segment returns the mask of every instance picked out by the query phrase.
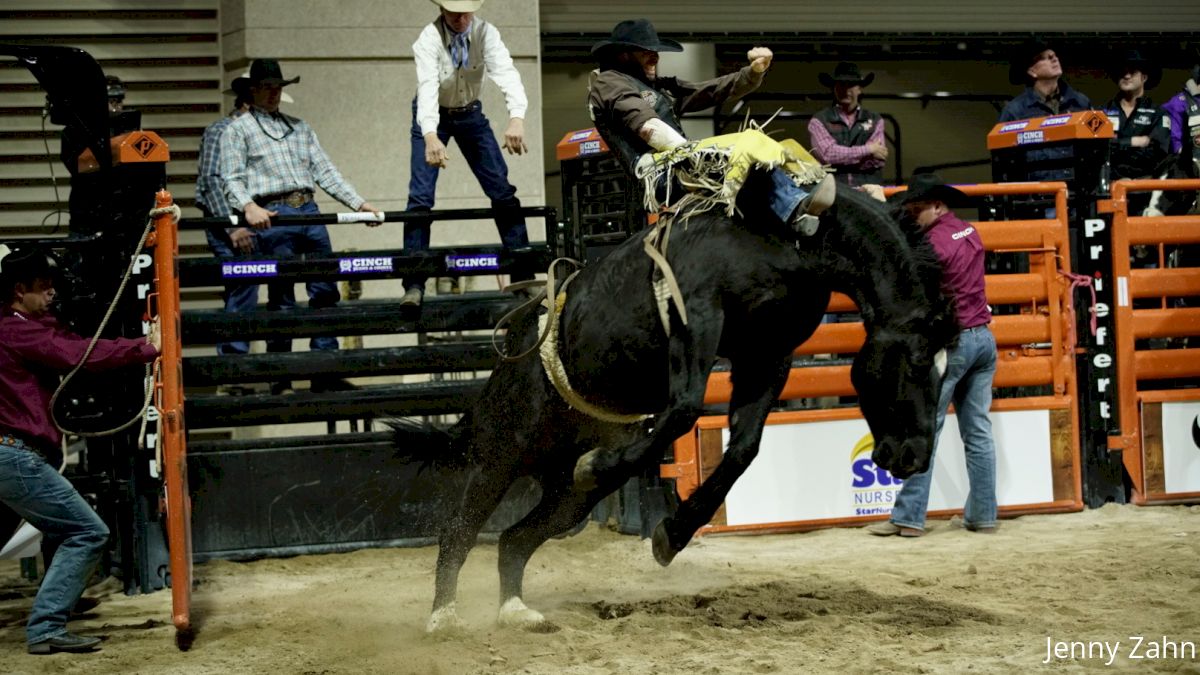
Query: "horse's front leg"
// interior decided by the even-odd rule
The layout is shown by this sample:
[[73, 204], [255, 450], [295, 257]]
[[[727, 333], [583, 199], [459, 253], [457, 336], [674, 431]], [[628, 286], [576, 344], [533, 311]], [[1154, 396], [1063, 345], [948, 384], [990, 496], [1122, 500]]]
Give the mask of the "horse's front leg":
[[465, 624], [458, 615], [456, 605], [456, 595], [459, 572], [476, 540], [477, 535], [514, 480], [514, 476], [494, 470], [491, 466], [483, 466], [471, 472], [464, 485], [457, 509], [446, 522], [439, 537], [439, 551], [436, 565], [435, 594], [432, 611], [427, 624], [427, 631], [431, 633], [460, 628]]
[[766, 418], [781, 393], [791, 367], [791, 353], [773, 363], [757, 360], [747, 363], [734, 360], [732, 372], [733, 390], [729, 411], [731, 438], [721, 461], [714, 471], [678, 509], [674, 517], [665, 519], [657, 525], [653, 534], [653, 551], [657, 561], [665, 567], [684, 548], [698, 529], [709, 522], [734, 484], [757, 454]]

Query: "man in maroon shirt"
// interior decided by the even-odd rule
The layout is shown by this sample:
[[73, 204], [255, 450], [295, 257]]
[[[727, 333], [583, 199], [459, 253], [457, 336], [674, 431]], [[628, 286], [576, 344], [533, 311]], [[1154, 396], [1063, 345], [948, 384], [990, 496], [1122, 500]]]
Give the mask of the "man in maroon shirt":
[[[953, 402], [964, 447], [969, 486], [963, 517], [964, 528], [973, 532], [994, 533], [996, 526], [997, 514], [995, 449], [989, 416], [997, 354], [995, 339], [989, 328], [991, 313], [985, 293], [984, 247], [980, 235], [972, 225], [958, 218], [949, 208], [968, 204], [965, 193], [947, 185], [934, 174], [919, 174], [912, 178], [902, 200], [906, 215], [932, 245], [942, 265], [942, 288], [955, 298], [957, 316], [961, 330], [955, 347], [950, 350], [941, 389], [935, 435], [940, 436], [948, 407]], [[873, 535], [923, 536], [933, 468], [932, 457], [928, 471], [905, 479], [889, 521], [867, 527]]]
[[[61, 375], [75, 367], [84, 357], [89, 341], [66, 330], [48, 311], [55, 296], [56, 261], [37, 249], [26, 249], [0, 257], [0, 408], [0, 500], [59, 546], [32, 606], [26, 632], [29, 653], [90, 652], [101, 642], [98, 638], [78, 636], [67, 631], [66, 623], [108, 541], [109, 529], [68, 480], [46, 462], [45, 455], [56, 455], [63, 436], [51, 419], [49, 404]], [[83, 366], [90, 371], [104, 371], [153, 361], [158, 355], [157, 338], [99, 340]]]

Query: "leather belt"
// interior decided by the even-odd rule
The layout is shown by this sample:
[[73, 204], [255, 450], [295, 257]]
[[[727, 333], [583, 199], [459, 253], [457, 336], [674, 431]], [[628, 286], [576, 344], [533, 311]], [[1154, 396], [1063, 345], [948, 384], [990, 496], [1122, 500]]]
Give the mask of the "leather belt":
[[477, 100], [461, 107], [439, 107], [439, 113], [449, 115], [460, 115], [476, 111], [481, 109], [481, 103]]
[[10, 434], [0, 434], [0, 445], [4, 445], [33, 451], [37, 452], [34, 446], [23, 439], [17, 436]]
[[255, 198], [255, 203], [264, 208], [276, 203], [283, 204], [292, 208], [299, 208], [313, 201], [313, 192], [306, 190], [295, 190], [295, 191], [273, 194]]

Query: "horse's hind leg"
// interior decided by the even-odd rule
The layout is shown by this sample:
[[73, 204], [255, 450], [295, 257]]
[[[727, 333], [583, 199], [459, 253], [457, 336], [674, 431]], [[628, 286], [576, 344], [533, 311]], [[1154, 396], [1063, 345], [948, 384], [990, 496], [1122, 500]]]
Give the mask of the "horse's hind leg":
[[729, 412], [731, 438], [721, 461], [714, 471], [677, 510], [673, 518], [665, 519], [657, 525], [653, 534], [653, 551], [657, 561], [665, 566], [686, 546], [695, 532], [710, 520], [725, 498], [731, 488], [757, 454], [766, 418], [782, 390], [791, 366], [791, 355], [774, 363], [758, 361], [750, 364], [734, 362], [733, 373], [734, 386]]
[[617, 488], [623, 480], [609, 477], [601, 484], [589, 489], [582, 489], [575, 486], [570, 475], [565, 474], [554, 480], [543, 480], [543, 497], [535, 508], [520, 521], [503, 532], [499, 540], [500, 608], [498, 621], [501, 625], [520, 626], [534, 629], [548, 626], [542, 614], [527, 607], [522, 600], [524, 571], [532, 553], [550, 538], [566, 531], [581, 521], [603, 497]]
[[497, 472], [486, 466], [471, 472], [465, 483], [457, 508], [444, 526], [439, 537], [439, 549], [436, 567], [435, 594], [432, 611], [427, 626], [428, 633], [460, 627], [463, 621], [457, 616], [456, 597], [458, 576], [470, 550], [474, 545], [479, 532], [513, 482], [514, 476], [501, 472]]

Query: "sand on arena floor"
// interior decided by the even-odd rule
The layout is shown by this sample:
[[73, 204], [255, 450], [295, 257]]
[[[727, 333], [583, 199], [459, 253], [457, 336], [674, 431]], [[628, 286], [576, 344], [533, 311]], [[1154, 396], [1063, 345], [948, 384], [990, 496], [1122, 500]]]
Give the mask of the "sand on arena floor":
[[[1110, 653], [1098, 654], [1102, 642], [1117, 651], [1111, 669], [1145, 672], [1200, 672], [1200, 660], [1187, 647], [1200, 641], [1200, 506], [1144, 507], [1111, 505], [1075, 514], [1029, 516], [1005, 521], [996, 535], [970, 533], [946, 521], [935, 521], [924, 539], [877, 538], [860, 529], [832, 529], [804, 534], [706, 537], [696, 540], [666, 569], [653, 562], [648, 543], [593, 524], [579, 536], [549, 542], [533, 557], [526, 578], [526, 602], [553, 623], [553, 633], [497, 627], [496, 547], [477, 546], [463, 571], [458, 607], [470, 627], [449, 635], [429, 636], [423, 631], [432, 599], [435, 548], [388, 549], [239, 563], [220, 561], [197, 565], [193, 612], [200, 629], [190, 652], [175, 648], [168, 592], [131, 597], [95, 589], [104, 599], [95, 612], [70, 625], [79, 633], [108, 635], [101, 652], [85, 655], [27, 656], [22, 629], [34, 589], [19, 578], [15, 561], [0, 562], [0, 652], [5, 673], [439, 673], [691, 673], [908, 672], [933, 673], [1104, 670]], [[1048, 643], [1093, 643], [1090, 653], [1049, 659]]]

